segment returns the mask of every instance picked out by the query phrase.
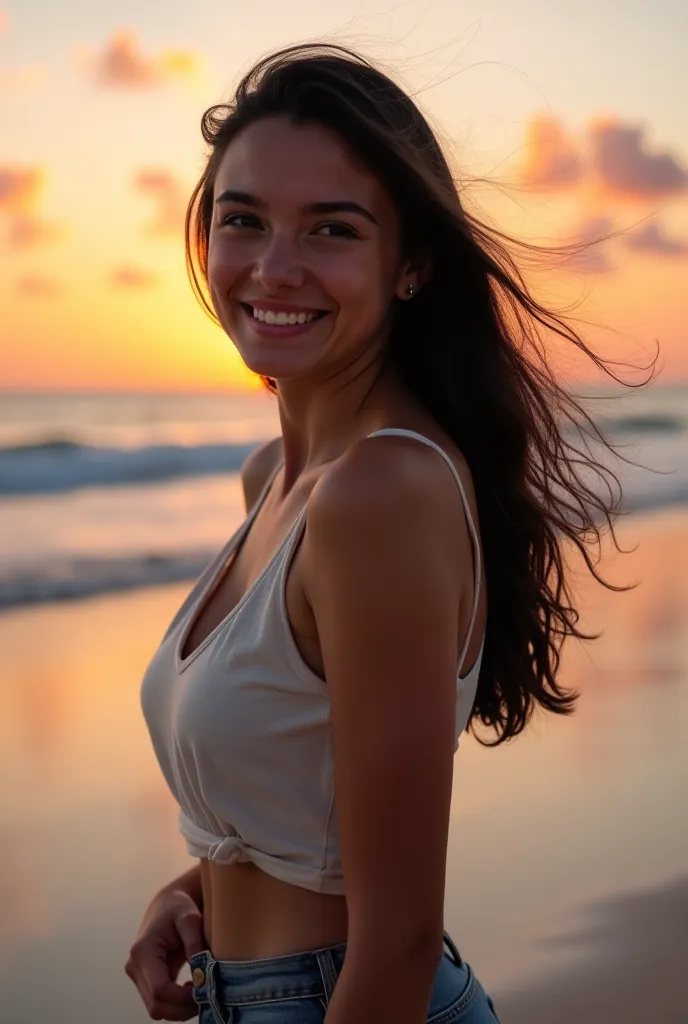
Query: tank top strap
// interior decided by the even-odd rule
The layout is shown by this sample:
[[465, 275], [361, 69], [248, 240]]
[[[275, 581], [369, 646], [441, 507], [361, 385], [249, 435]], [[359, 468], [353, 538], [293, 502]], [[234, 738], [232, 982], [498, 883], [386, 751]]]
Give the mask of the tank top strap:
[[[384, 435], [410, 437], [433, 449], [441, 456], [448, 466], [457, 484], [461, 498], [474, 550], [474, 592], [472, 610], [462, 650], [459, 657], [459, 668], [461, 668], [468, 648], [478, 610], [480, 585], [482, 577], [480, 546], [479, 539], [463, 484], [455, 465], [445, 451], [435, 442], [421, 434], [404, 428], [395, 428], [389, 427], [375, 431], [365, 437], [372, 437]], [[485, 638], [484, 634], [481, 643], [481, 654]]]
[[241, 544], [263, 504], [282, 465], [283, 460], [281, 458], [276, 467], [269, 475], [257, 499], [254, 504], [248, 512], [242, 524], [239, 529], [229, 541], [219, 556], [221, 566], [225, 568], [227, 560], [234, 554], [237, 547]]
[[251, 508], [248, 512], [243, 524], [240, 534], [243, 535], [251, 524], [262, 506], [283, 463], [283, 459], [280, 459], [275, 467], [268, 477], [258, 497]]

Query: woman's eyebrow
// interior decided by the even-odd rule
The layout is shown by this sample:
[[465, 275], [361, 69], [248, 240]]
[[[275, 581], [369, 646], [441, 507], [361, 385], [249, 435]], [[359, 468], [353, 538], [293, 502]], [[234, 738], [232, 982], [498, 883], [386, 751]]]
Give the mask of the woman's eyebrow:
[[216, 205], [223, 202], [234, 202], [250, 206], [258, 206], [262, 205], [256, 197], [248, 193], [227, 189], [220, 194], [215, 200]]
[[356, 202], [344, 200], [335, 200], [312, 203], [306, 206], [305, 211], [309, 213], [330, 214], [328, 213], [347, 212], [358, 214], [362, 216], [374, 224], [378, 224], [376, 218], [365, 208]]
[[[330, 214], [340, 212], [348, 212], [361, 215], [374, 224], [379, 224], [371, 212], [356, 202], [345, 200], [335, 200], [331, 201], [324, 201], [307, 204], [303, 210], [308, 213]], [[234, 202], [249, 206], [259, 207], [266, 205], [250, 193], [228, 189], [223, 191], [215, 200], [215, 203]]]

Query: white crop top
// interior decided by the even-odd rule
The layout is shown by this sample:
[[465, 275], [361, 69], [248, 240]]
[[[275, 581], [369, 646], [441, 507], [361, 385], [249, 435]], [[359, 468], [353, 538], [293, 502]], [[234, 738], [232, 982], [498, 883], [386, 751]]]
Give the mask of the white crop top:
[[[301, 658], [288, 623], [285, 598], [287, 572], [305, 526], [305, 507], [257, 580], [236, 606], [185, 659], [180, 653], [197, 613], [217, 586], [232, 555], [248, 531], [276, 475], [276, 470], [246, 519], [199, 578], [169, 626], [143, 677], [141, 704], [156, 755], [165, 778], [180, 807], [180, 827], [190, 855], [219, 862], [251, 861], [271, 876], [314, 891], [344, 895], [336, 810], [334, 800], [329, 697], [326, 683]], [[479, 541], [459, 475], [446, 453], [434, 442], [412, 431], [387, 427], [367, 436], [396, 435], [412, 437], [436, 450], [448, 464], [458, 485], [474, 547], [475, 601], [458, 665], [463, 663], [477, 612], [481, 569]], [[457, 678], [455, 751], [474, 704], [485, 635], [477, 659], [466, 676]]]

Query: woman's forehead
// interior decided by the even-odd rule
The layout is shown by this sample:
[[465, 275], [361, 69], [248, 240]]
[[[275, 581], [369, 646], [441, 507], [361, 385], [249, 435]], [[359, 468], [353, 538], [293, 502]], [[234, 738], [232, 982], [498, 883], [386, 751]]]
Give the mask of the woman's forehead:
[[309, 201], [340, 199], [356, 199], [384, 205], [389, 201], [382, 183], [364, 163], [352, 153], [346, 143], [332, 130], [316, 124], [298, 125], [283, 118], [266, 118], [243, 129], [227, 147], [215, 179], [215, 195], [228, 188], [253, 194], [264, 200], [284, 200], [306, 196]]

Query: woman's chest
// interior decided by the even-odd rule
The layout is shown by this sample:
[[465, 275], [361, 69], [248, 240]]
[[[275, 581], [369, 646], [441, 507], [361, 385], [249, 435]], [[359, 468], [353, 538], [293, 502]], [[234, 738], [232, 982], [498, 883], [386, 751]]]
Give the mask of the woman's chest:
[[178, 666], [188, 677], [181, 689], [184, 693], [193, 684], [194, 691], [211, 686], [215, 695], [234, 690], [240, 677], [250, 680], [252, 665], [256, 670], [256, 686], [262, 665], [286, 664], [295, 652], [297, 675], [299, 658], [309, 670], [324, 680], [323, 662], [315, 618], [308, 600], [308, 566], [304, 550], [305, 520], [297, 520], [286, 532], [279, 527], [269, 530], [252, 530], [242, 543], [241, 537], [210, 585], [193, 601], [177, 631]]
[[[282, 517], [278, 520], [267, 520], [259, 516], [247, 531], [248, 522], [237, 534], [236, 541], [208, 587], [201, 592], [187, 615], [179, 647], [181, 661], [191, 658], [214, 631], [241, 608], [246, 598], [271, 568], [289, 541], [294, 525], [294, 518]], [[290, 594], [289, 599], [298, 615], [299, 599], [299, 571], [294, 565], [296, 572], [289, 584]]]

